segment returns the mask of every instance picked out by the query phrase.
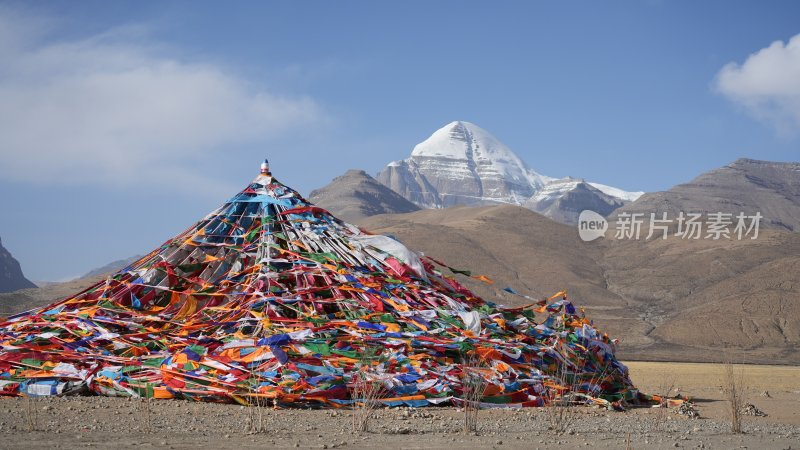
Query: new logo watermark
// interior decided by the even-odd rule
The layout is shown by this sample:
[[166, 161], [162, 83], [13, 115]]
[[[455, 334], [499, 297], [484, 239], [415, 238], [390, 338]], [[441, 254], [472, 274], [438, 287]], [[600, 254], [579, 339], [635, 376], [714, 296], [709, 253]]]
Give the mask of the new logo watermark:
[[588, 242], [603, 237], [608, 228], [608, 222], [602, 215], [590, 210], [583, 210], [580, 214], [578, 219], [579, 235], [583, 241]]
[[[760, 222], [763, 217], [759, 211], [750, 216], [742, 212], [735, 216], [731, 213], [689, 213], [679, 212], [675, 219], [670, 219], [667, 212], [662, 212], [659, 217], [654, 213], [650, 213], [648, 222], [646, 213], [621, 213], [617, 215], [615, 223], [615, 240], [629, 239], [638, 240], [643, 236], [642, 227], [647, 223], [645, 240], [661, 238], [666, 239], [670, 236], [682, 239], [691, 240], [708, 239], [715, 240], [735, 238], [740, 241], [745, 238], [758, 239]], [[585, 210], [580, 213], [578, 220], [578, 229], [580, 238], [584, 241], [589, 242], [604, 236], [609, 226], [607, 219], [592, 210]]]

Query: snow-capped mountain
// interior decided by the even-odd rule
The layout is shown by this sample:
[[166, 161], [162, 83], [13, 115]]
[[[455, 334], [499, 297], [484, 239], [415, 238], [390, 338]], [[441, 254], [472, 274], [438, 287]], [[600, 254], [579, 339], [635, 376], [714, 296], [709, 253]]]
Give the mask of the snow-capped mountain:
[[599, 190], [604, 193], [612, 197], [618, 198], [626, 202], [631, 202], [636, 200], [646, 192], [640, 191], [627, 191], [602, 184], [594, 182], [588, 182], [588, 184]]
[[581, 211], [588, 209], [605, 216], [626, 203], [624, 199], [610, 195], [597, 188], [595, 183], [588, 183], [583, 180], [570, 177], [554, 180], [548, 183], [531, 197], [523, 206], [565, 224], [576, 224]]
[[572, 223], [572, 208], [594, 209], [601, 214], [609, 213], [618, 207], [639, 197], [642, 192], [629, 192], [601, 184], [571, 179], [557, 179], [540, 174], [529, 167], [509, 148], [488, 132], [476, 125], [465, 121], [454, 121], [439, 129], [423, 142], [415, 146], [409, 158], [389, 163], [377, 176], [377, 180], [422, 208], [439, 208], [457, 205], [484, 205], [502, 203], [509, 203], [528, 207], [561, 222]]
[[449, 124], [433, 133], [430, 137], [415, 147], [408, 159], [391, 162], [377, 176], [377, 180], [423, 208], [438, 208], [456, 205], [482, 205], [496, 203], [507, 203], [522, 204], [535, 192], [550, 180], [527, 167], [523, 161], [506, 146], [485, 130], [469, 122], [457, 121]]

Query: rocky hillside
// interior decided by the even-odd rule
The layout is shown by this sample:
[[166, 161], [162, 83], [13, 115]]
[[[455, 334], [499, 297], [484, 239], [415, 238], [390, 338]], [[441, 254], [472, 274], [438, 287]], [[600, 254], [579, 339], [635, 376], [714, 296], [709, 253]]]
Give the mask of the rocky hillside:
[[13, 257], [9, 251], [2, 246], [2, 240], [0, 240], [0, 293], [11, 292], [21, 289], [30, 288], [34, 288], [37, 286], [27, 279], [22, 272], [19, 262]]
[[116, 272], [124, 268], [143, 257], [143, 255], [136, 255], [136, 256], [114, 261], [103, 266], [93, 269], [85, 274], [82, 278], [90, 278], [98, 276]]
[[625, 200], [608, 195], [587, 182], [567, 177], [561, 180], [554, 180], [548, 183], [528, 200], [523, 206], [561, 223], [572, 225], [577, 224], [581, 211], [589, 209], [605, 217], [625, 204]]
[[343, 175], [335, 178], [325, 187], [312, 191], [309, 197], [309, 201], [328, 210], [337, 212], [337, 217], [345, 221], [352, 222], [370, 216], [380, 214], [405, 213], [419, 210], [420, 208], [377, 181], [362, 170], [350, 170]]
[[686, 183], [680, 184], [664, 192], [649, 193], [645, 194], [637, 200], [617, 210], [614, 214], [625, 213], [658, 213], [667, 212], [669, 218], [675, 218], [681, 210], [686, 213], [707, 213], [720, 212], [735, 215], [742, 213], [753, 215], [758, 212], [764, 217], [761, 221], [761, 227], [791, 231], [800, 231], [800, 162], [774, 162], [749, 159], [739, 159], [728, 165], [705, 173]]

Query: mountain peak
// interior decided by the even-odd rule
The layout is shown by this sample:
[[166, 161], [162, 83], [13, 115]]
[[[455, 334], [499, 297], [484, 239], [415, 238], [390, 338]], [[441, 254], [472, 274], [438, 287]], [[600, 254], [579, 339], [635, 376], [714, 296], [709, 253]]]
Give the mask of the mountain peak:
[[351, 169], [344, 174], [335, 178], [328, 185], [310, 192], [309, 200], [313, 203], [335, 213], [339, 218], [348, 222], [355, 222], [368, 216], [393, 213], [405, 213], [419, 210], [417, 206], [377, 181], [363, 170]]
[[624, 200], [606, 193], [596, 187], [594, 183], [589, 183], [580, 178], [566, 177], [565, 178], [551, 181], [544, 186], [527, 201], [524, 206], [559, 222], [571, 225], [577, 224], [580, 212], [586, 209], [594, 211], [605, 216], [624, 204]]
[[343, 176], [354, 177], [369, 177], [369, 176], [364, 170], [358, 169], [348, 169]]
[[428, 157], [440, 157], [459, 160], [465, 160], [475, 163], [479, 159], [494, 163], [501, 162], [507, 166], [512, 166], [524, 171], [530, 170], [520, 158], [509, 148], [486, 130], [472, 123], [464, 121], [453, 121], [437, 130], [426, 140], [415, 146], [411, 154], [411, 158]]
[[519, 156], [488, 131], [471, 122], [455, 120], [438, 129], [425, 140], [414, 147], [409, 158], [389, 163], [377, 176], [377, 180], [422, 208], [439, 208], [457, 205], [526, 204], [538, 193], [566, 195], [584, 184], [589, 185], [584, 191], [599, 196], [596, 200], [615, 207], [639, 197], [642, 192], [628, 192], [608, 186], [570, 177], [557, 180], [540, 174], [531, 169]]
[[460, 204], [473, 205], [508, 203], [520, 205], [550, 179], [533, 171], [508, 147], [486, 130], [470, 122], [459, 120], [451, 122], [435, 131], [431, 136], [414, 147], [409, 158], [391, 163], [377, 176], [379, 181], [421, 207], [438, 208]]

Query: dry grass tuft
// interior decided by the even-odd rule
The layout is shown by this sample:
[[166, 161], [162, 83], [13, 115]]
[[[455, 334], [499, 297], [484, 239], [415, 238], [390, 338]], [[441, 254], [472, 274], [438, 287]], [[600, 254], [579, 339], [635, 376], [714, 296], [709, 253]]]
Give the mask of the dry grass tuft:
[[267, 433], [267, 428], [265, 418], [265, 410], [268, 406], [269, 400], [261, 395], [256, 394], [248, 396], [248, 400], [250, 405], [247, 409], [248, 413], [247, 428], [250, 433]]
[[35, 397], [28, 395], [25, 402], [25, 421], [29, 432], [38, 431], [38, 417], [37, 402]]
[[631, 433], [629, 431], [626, 435], [625, 441], [625, 450], [631, 450], [633, 449], [631, 437]]
[[[720, 343], [721, 341], [727, 347], [722, 351], [723, 361], [723, 372], [722, 387], [727, 403], [727, 407], [731, 430], [732, 433], [737, 434], [742, 433], [742, 410], [745, 403], [745, 394], [746, 388], [744, 380], [744, 367], [740, 366], [738, 372], [732, 363], [735, 359], [733, 355], [735, 348], [728, 348], [725, 342], [720, 336], [716, 328], [712, 325], [710, 329], [715, 335]], [[745, 362], [744, 353], [742, 353], [740, 361]]]
[[269, 399], [258, 392], [258, 384], [256, 375], [254, 369], [251, 373], [251, 379], [254, 380], [249, 389], [247, 396], [248, 404], [247, 413], [246, 430], [251, 433], [266, 433], [268, 429], [265, 418], [265, 412], [269, 405]]
[[723, 388], [728, 405], [728, 411], [731, 429], [732, 433], [738, 434], [742, 433], [742, 412], [745, 402], [745, 390], [743, 368], [737, 370], [728, 358], [724, 365], [724, 369]]
[[675, 376], [670, 374], [664, 374], [660, 384], [655, 394], [659, 397], [659, 403], [657, 406], [658, 409], [654, 418], [656, 431], [662, 431], [665, 429], [667, 420], [670, 414], [669, 399], [678, 394], [675, 388]]
[[[610, 372], [611, 368], [607, 363], [601, 370], [591, 370], [592, 376], [588, 381], [582, 381], [580, 375], [587, 371], [585, 367], [572, 369], [567, 364], [560, 364], [555, 373], [550, 375], [559, 388], [551, 388], [546, 391], [545, 397], [546, 405], [543, 409], [548, 423], [548, 429], [557, 434], [562, 434], [569, 430], [572, 426], [581, 416], [581, 411], [580, 407], [586, 403], [586, 397], [579, 393], [581, 385], [585, 383], [598, 389]], [[600, 391], [589, 393], [596, 396]]]
[[477, 433], [478, 415], [482, 398], [488, 383], [480, 373], [481, 368], [485, 365], [475, 353], [469, 356], [462, 358], [462, 373], [461, 377], [464, 418], [464, 433]]
[[152, 398], [139, 398], [139, 415], [141, 418], [143, 423], [142, 425], [144, 432], [151, 432], [153, 428], [152, 411]]
[[382, 379], [376, 374], [367, 369], [363, 369], [358, 371], [354, 377], [351, 397], [353, 401], [352, 405], [353, 433], [363, 433], [369, 431], [369, 422], [375, 411], [380, 403], [380, 399], [384, 397], [386, 392]]
[[549, 430], [557, 434], [561, 434], [567, 431], [577, 419], [579, 412], [575, 404], [574, 398], [575, 374], [570, 371], [566, 364], [560, 364], [555, 373], [551, 375], [555, 382], [561, 388], [551, 388], [546, 391], [545, 398], [546, 404], [544, 410]]

